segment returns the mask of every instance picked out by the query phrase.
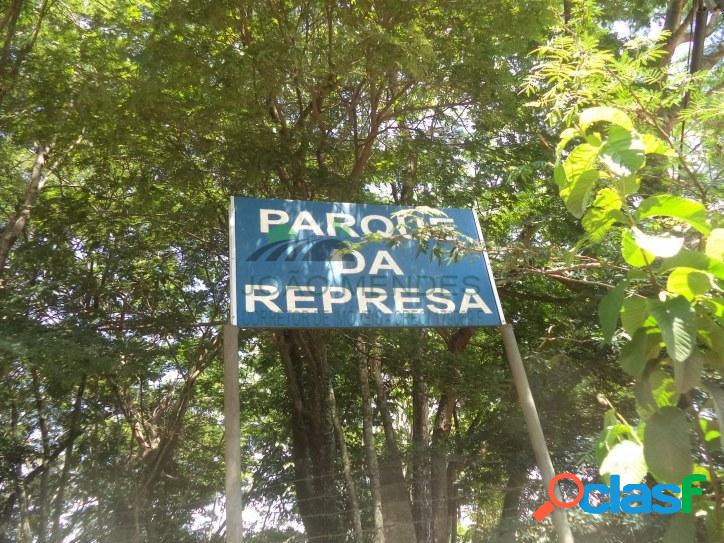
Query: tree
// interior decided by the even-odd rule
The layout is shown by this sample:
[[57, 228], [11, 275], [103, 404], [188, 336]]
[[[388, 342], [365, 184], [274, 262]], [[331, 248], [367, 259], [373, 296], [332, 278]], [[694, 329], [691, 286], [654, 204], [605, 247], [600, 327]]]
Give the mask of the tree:
[[[611, 405], [598, 449], [602, 475], [622, 472], [637, 482], [649, 472], [658, 482], [677, 482], [696, 469], [706, 472], [706, 500], [696, 506], [704, 513], [709, 541], [721, 538], [721, 464], [712, 441], [718, 434], [705, 431], [717, 416], [722, 353], [718, 338], [722, 329], [718, 298], [721, 256], [717, 251], [721, 217], [716, 204], [721, 198], [718, 159], [711, 154], [718, 138], [708, 108], [721, 103], [716, 74], [700, 74], [704, 44], [701, 31], [684, 36], [678, 25], [682, 3], [670, 4], [666, 27], [679, 29], [654, 46], [644, 47], [634, 41], [626, 45], [627, 51], [618, 56], [597, 47], [595, 38], [561, 37], [541, 52], [548, 59], [541, 64], [539, 74], [554, 86], [544, 94], [543, 103], [554, 103], [553, 116], [561, 113], [560, 104], [567, 102], [574, 112], [597, 101], [600, 105], [563, 117], [571, 126], [561, 133], [555, 179], [568, 210], [582, 221], [585, 235], [575, 250], [605, 254], [623, 273], [599, 304], [601, 328], [607, 342], [616, 337], [621, 368], [634, 379], [639, 425], [632, 425]], [[694, 40], [688, 78], [670, 64], [675, 47], [684, 40]], [[666, 540], [694, 540], [694, 517], [685, 515], [672, 521]], [[577, 71], [574, 82], [566, 68], [576, 55]], [[619, 312], [625, 334], [618, 337]], [[699, 8], [692, 6], [688, 18], [693, 19]], [[632, 116], [638, 120], [643, 132], [636, 130]], [[708, 58], [717, 63], [716, 48]], [[717, 25], [716, 13], [707, 24]]]
[[[600, 12], [581, 2], [455, 2], [199, 2], [195, 0], [94, 3], [9, 1], [0, 18], [0, 377], [0, 533], [8, 540], [220, 541], [223, 536], [219, 327], [227, 315], [227, 206], [229, 195], [467, 207], [477, 202], [508, 319], [515, 323], [556, 463], [593, 474], [601, 415], [611, 407], [635, 424], [631, 379], [614, 364], [624, 337], [619, 331], [608, 348], [591, 310], [621, 275], [618, 247], [605, 240], [571, 260], [566, 254], [586, 231], [562, 204], [551, 176], [557, 133], [583, 109], [602, 103], [626, 111], [639, 132], [659, 135], [652, 118], [678, 143], [681, 123], [707, 139], [695, 162], [718, 171], [717, 90], [718, 23], [703, 46], [702, 72], [691, 80], [667, 69], [666, 54], [623, 46], [610, 24], [623, 20], [632, 31], [647, 28], [656, 17], [667, 17], [671, 40], [690, 40], [684, 29], [697, 13], [687, 2], [607, 2]], [[240, 339], [244, 483], [250, 540], [365, 540], [470, 541], [517, 533], [519, 541], [546, 536], [529, 518], [541, 491], [497, 335], [491, 331], [458, 329], [407, 331], [245, 331]], [[665, 175], [668, 158], [649, 156], [640, 172], [642, 195], [666, 192], [665, 183], [682, 182], [688, 198], [700, 198], [695, 182]], [[656, 521], [591, 524], [576, 518], [579, 533], [610, 542], [657, 532]], [[530, 71], [541, 109], [523, 107], [531, 98], [518, 92]], [[709, 204], [720, 197], [696, 170]], [[547, 61], [527, 55], [542, 44]], [[691, 404], [708, 413], [695, 392]], [[379, 471], [379, 497], [370, 486]]]

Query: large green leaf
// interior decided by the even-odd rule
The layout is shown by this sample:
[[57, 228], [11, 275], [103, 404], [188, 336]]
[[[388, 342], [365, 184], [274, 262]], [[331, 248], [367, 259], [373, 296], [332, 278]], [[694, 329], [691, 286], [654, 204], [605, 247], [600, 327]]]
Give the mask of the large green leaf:
[[676, 392], [673, 379], [666, 373], [658, 367], [658, 363], [653, 362], [649, 362], [642, 376], [637, 379], [634, 390], [636, 401], [636, 408], [641, 418], [646, 419], [663, 407], [676, 405], [679, 396]]
[[655, 258], [653, 254], [640, 248], [631, 230], [627, 229], [622, 232], [621, 246], [621, 250], [625, 261], [630, 265], [638, 268], [652, 264]]
[[580, 113], [579, 122], [580, 129], [584, 132], [594, 124], [600, 122], [606, 122], [614, 124], [629, 130], [633, 129], [633, 123], [626, 113], [614, 108], [605, 106], [587, 108]]
[[626, 299], [623, 302], [621, 310], [621, 320], [623, 328], [631, 335], [633, 335], [637, 329], [643, 325], [648, 315], [648, 308], [646, 299], [639, 296], [634, 296]]
[[567, 208], [575, 217], [580, 218], [588, 205], [594, 186], [599, 177], [599, 172], [595, 167], [599, 148], [588, 143], [584, 143], [574, 148], [563, 164], [561, 169], [557, 169], [556, 181], [560, 190], [560, 195], [563, 199]]
[[674, 256], [663, 260], [656, 271], [663, 272], [681, 266], [693, 268], [710, 272], [716, 277], [720, 279], [724, 279], [724, 262], [713, 259], [701, 252], [683, 249]]
[[693, 268], [685, 267], [676, 267], [670, 274], [667, 280], [667, 290], [675, 294], [684, 296], [687, 300], [691, 301], [697, 296], [704, 295], [715, 287], [713, 274]]
[[628, 130], [618, 125], [611, 125], [608, 130], [608, 137], [600, 150], [599, 155], [601, 161], [615, 177], [627, 177], [632, 175], [642, 167], [645, 161], [644, 145], [636, 132], [632, 130]]
[[599, 208], [591, 207], [582, 218], [582, 225], [588, 234], [587, 238], [594, 243], [598, 243], [602, 241], [613, 226], [617, 223], [625, 223], [626, 219], [625, 215], [619, 210], [603, 211]]
[[718, 262], [724, 261], [724, 228], [717, 228], [712, 230], [707, 240], [705, 251], [705, 254], [712, 259]]
[[659, 482], [680, 484], [683, 478], [692, 472], [693, 468], [690, 443], [690, 428], [685, 413], [675, 407], [664, 407], [647, 420], [644, 436], [644, 454], [649, 471]]
[[683, 362], [691, 355], [695, 341], [695, 329], [693, 320], [694, 314], [688, 301], [682, 295], [664, 302], [653, 300], [648, 300], [649, 311], [656, 321], [660, 329], [670, 357], [677, 362]]
[[625, 222], [627, 217], [620, 211], [623, 202], [617, 190], [606, 187], [598, 191], [591, 207], [582, 218], [582, 224], [588, 235], [589, 239], [595, 243], [602, 241], [606, 234], [616, 222]]
[[562, 189], [568, 185], [568, 181], [563, 163], [559, 163], [555, 166], [553, 174], [554, 180], [559, 189]]
[[628, 281], [624, 280], [606, 294], [601, 300], [598, 307], [599, 318], [604, 338], [604, 342], [609, 343], [616, 330], [620, 311]]
[[658, 368], [649, 375], [649, 383], [656, 406], [659, 408], [670, 406], [675, 406], [679, 397], [676, 392], [674, 380], [666, 373], [661, 369]]
[[708, 234], [710, 230], [706, 218], [706, 209], [704, 205], [699, 202], [690, 199], [668, 194], [659, 194], [645, 199], [640, 205], [637, 211], [637, 218], [642, 219], [658, 216], [664, 216], [678, 219], [690, 225], [701, 233]]
[[641, 138], [644, 144], [644, 150], [645, 154], [656, 154], [668, 156], [673, 156], [675, 153], [668, 144], [656, 136], [649, 134], [642, 134]]
[[570, 213], [580, 219], [588, 205], [593, 189], [599, 177], [599, 172], [596, 170], [588, 170], [576, 178], [576, 180], [560, 191], [560, 195], [564, 199], [566, 207]]
[[716, 362], [724, 363], [724, 328], [708, 315], [702, 314], [697, 314], [697, 320], [698, 334], [711, 349], [711, 354]]
[[634, 174], [628, 176], [615, 178], [611, 179], [612, 186], [615, 186], [617, 191], [625, 197], [627, 197], [639, 191], [641, 180], [639, 176]]
[[640, 483], [646, 475], [647, 471], [647, 467], [644, 457], [643, 447], [639, 444], [630, 440], [623, 440], [618, 443], [610, 450], [601, 464], [599, 471], [602, 476], [609, 476], [614, 474], [621, 475], [621, 485]]
[[596, 162], [600, 148], [588, 143], [582, 143], [574, 148], [563, 163], [563, 168], [565, 176], [565, 184], [568, 185], [576, 181], [584, 173], [595, 169]]
[[685, 362], [677, 362], [673, 361], [674, 371], [674, 383], [678, 394], [683, 394], [696, 387], [701, 383], [701, 375], [704, 364], [704, 358], [701, 353], [695, 351]]
[[707, 308], [711, 313], [714, 316], [718, 319], [724, 319], [724, 298], [720, 297], [713, 297], [702, 300], [703, 306]]
[[641, 375], [645, 368], [648, 360], [655, 358], [659, 355], [660, 351], [659, 345], [662, 339], [662, 337], [656, 329], [648, 328], [639, 328], [635, 333], [630, 341], [625, 344], [621, 350], [620, 357], [620, 363], [624, 371], [630, 375], [637, 377]]

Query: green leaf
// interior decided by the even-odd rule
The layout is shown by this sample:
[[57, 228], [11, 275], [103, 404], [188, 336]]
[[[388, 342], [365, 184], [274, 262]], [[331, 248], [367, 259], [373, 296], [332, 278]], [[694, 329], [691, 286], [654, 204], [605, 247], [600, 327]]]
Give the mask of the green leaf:
[[637, 296], [627, 298], [623, 302], [621, 312], [621, 320], [623, 328], [631, 335], [633, 335], [637, 329], [643, 325], [648, 315], [648, 308], [646, 299]]
[[720, 262], [724, 261], [724, 228], [717, 228], [712, 230], [707, 240], [705, 252], [707, 256], [715, 261]]
[[617, 190], [619, 192], [624, 196], [628, 196], [635, 193], [639, 190], [641, 179], [636, 175], [628, 175], [630, 176], [621, 177], [613, 179], [613, 183]]
[[589, 235], [588, 237], [595, 243], [602, 241], [606, 234], [616, 222], [626, 223], [626, 218], [620, 210], [622, 206], [622, 200], [617, 190], [606, 187], [600, 190], [597, 194], [591, 207], [582, 218], [582, 225]]
[[616, 330], [618, 321], [619, 314], [628, 282], [624, 280], [606, 294], [601, 300], [598, 307], [599, 318], [604, 338], [604, 342], [609, 343]]
[[639, 444], [630, 440], [624, 440], [616, 444], [607, 454], [600, 467], [599, 471], [602, 476], [609, 476], [613, 474], [617, 474], [621, 476], [621, 484], [636, 484], [641, 482], [647, 474], [647, 468], [644, 456], [643, 447]]
[[560, 190], [560, 195], [563, 199], [567, 208], [575, 217], [580, 218], [588, 205], [593, 188], [599, 177], [599, 173], [595, 166], [599, 148], [586, 143], [576, 147], [563, 163], [562, 170], [558, 170], [556, 181]]
[[684, 238], [668, 235], [655, 236], [646, 234], [634, 226], [632, 230], [635, 241], [640, 248], [657, 257], [671, 257], [677, 254], [683, 246]]
[[715, 260], [703, 253], [686, 249], [682, 249], [677, 255], [663, 260], [657, 271], [662, 272], [681, 266], [693, 268], [710, 272], [716, 277], [724, 280], [724, 262]]
[[657, 369], [650, 374], [649, 382], [654, 400], [657, 407], [662, 408], [668, 406], [672, 406], [676, 405], [678, 398], [675, 388], [674, 380], [661, 369]]
[[582, 143], [574, 148], [563, 163], [563, 168], [565, 175], [565, 184], [568, 185], [575, 182], [582, 174], [591, 171], [595, 171], [596, 162], [600, 148], [586, 143]]
[[708, 308], [713, 316], [720, 319], [724, 319], [724, 298], [712, 297], [713, 298], [708, 298], [702, 301], [703, 306]]
[[599, 172], [596, 170], [588, 170], [576, 178], [576, 181], [570, 184], [564, 189], [560, 190], [560, 196], [564, 199], [566, 207], [572, 215], [577, 218], [581, 218], [588, 204], [594, 186], [599, 177]]
[[706, 416], [708, 415], [702, 416], [701, 413], [698, 419], [699, 426], [704, 436], [704, 441], [711, 441], [720, 438], [721, 434], [719, 430], [719, 425], [718, 420], [709, 420]]
[[[724, 389], [719, 384], [713, 383], [706, 383], [703, 387], [712, 400], [715, 410], [720, 428], [724, 428]], [[724, 451], [724, 434], [720, 434], [720, 441], [723, 453]]]
[[563, 163], [557, 163], [554, 169], [554, 181], [559, 188], [562, 189], [567, 186], [568, 182], [566, 175], [565, 170]]
[[608, 137], [605, 143], [600, 150], [599, 155], [601, 161], [616, 177], [627, 177], [632, 175], [642, 167], [645, 161], [644, 148], [643, 143], [635, 131], [625, 129], [617, 125], [610, 125], [608, 132]]
[[620, 211], [616, 210], [604, 212], [597, 208], [590, 208], [582, 218], [582, 226], [588, 233], [588, 238], [594, 243], [598, 243], [602, 241], [613, 226], [617, 223], [626, 223], [626, 216]]
[[596, 460], [598, 464], [601, 464], [608, 454], [611, 449], [624, 437], [630, 437], [631, 433], [631, 428], [627, 425], [616, 421], [612, 424], [605, 424], [604, 429], [600, 434], [596, 452]]
[[602, 140], [601, 135], [597, 132], [589, 132], [585, 134], [585, 140], [592, 145], [596, 146], [600, 146], [602, 144]]
[[699, 202], [690, 199], [668, 194], [659, 194], [645, 199], [640, 205], [637, 211], [637, 218], [642, 219], [658, 216], [664, 216], [678, 219], [688, 224], [703, 234], [708, 234], [710, 231], [706, 218], [706, 209], [704, 205]]
[[642, 134], [641, 136], [644, 146], [644, 150], [645, 154], [656, 154], [668, 156], [672, 156], [676, 154], [669, 146], [669, 145], [659, 138], [650, 134]]
[[696, 297], [704, 295], [715, 287], [713, 275], [707, 272], [687, 267], [677, 267], [672, 271], [667, 280], [667, 290], [672, 293], [683, 296], [690, 301]]
[[684, 477], [692, 472], [693, 468], [690, 443], [689, 426], [685, 413], [675, 407], [664, 407], [648, 419], [644, 434], [644, 455], [649, 471], [659, 482], [680, 484]]
[[711, 349], [710, 355], [713, 359], [711, 366], [717, 366], [724, 361], [724, 329], [714, 320], [708, 316], [703, 314], [699, 314], [697, 323], [699, 336]]
[[619, 424], [618, 419], [616, 415], [616, 411], [613, 409], [609, 409], [604, 413], [604, 417], [603, 426], [606, 431], [615, 425]]
[[645, 419], [649, 417], [661, 407], [675, 405], [678, 395], [675, 390], [673, 379], [657, 367], [655, 363], [649, 363], [646, 370], [641, 377], [637, 379], [634, 390], [636, 401], [636, 405], [637, 411], [641, 417]]
[[694, 352], [685, 362], [673, 362], [674, 370], [674, 381], [676, 390], [678, 394], [683, 394], [696, 387], [700, 384], [701, 378], [701, 374], [704, 364], [704, 358], [700, 353]]
[[624, 259], [629, 265], [640, 268], [652, 263], [655, 258], [651, 253], [640, 248], [635, 239], [631, 230], [627, 229], [622, 232], [621, 249]]
[[649, 310], [651, 314], [656, 320], [667, 348], [668, 355], [675, 361], [683, 362], [691, 355], [695, 341], [695, 332], [693, 324], [693, 311], [688, 301], [682, 296], [662, 302], [655, 300], [648, 300]]
[[598, 192], [594, 201], [593, 206], [605, 212], [621, 209], [623, 203], [621, 197], [618, 192], [610, 188], [603, 188]]
[[629, 130], [633, 128], [633, 124], [627, 114], [617, 109], [610, 107], [602, 106], [589, 108], [581, 112], [579, 119], [579, 124], [581, 131], [585, 132], [590, 126], [598, 122], [608, 122], [622, 127]]
[[651, 359], [656, 358], [660, 352], [659, 345], [663, 337], [655, 329], [649, 328], [639, 328], [635, 333], [630, 341], [625, 344], [621, 350], [620, 357], [620, 363], [624, 371], [630, 375], [637, 377], [642, 374], [646, 366], [646, 362]]
[[621, 423], [618, 418], [614, 409], [608, 409], [604, 415], [603, 428], [599, 436], [596, 446], [596, 463], [601, 464], [612, 448], [624, 438], [630, 438], [634, 430], [627, 424]]
[[667, 530], [664, 535], [662, 543], [695, 543], [696, 539], [696, 529], [694, 516], [689, 514], [678, 513], [672, 516]]

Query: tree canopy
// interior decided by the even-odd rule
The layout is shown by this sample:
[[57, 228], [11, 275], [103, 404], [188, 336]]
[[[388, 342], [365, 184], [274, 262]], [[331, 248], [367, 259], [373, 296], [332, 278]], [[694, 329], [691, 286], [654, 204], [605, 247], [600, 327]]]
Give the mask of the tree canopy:
[[[569, 515], [577, 541], [718, 542], [724, 534], [724, 226], [723, 222], [724, 30], [721, 2], [705, 0], [487, 0], [347, 0], [200, 1], [196, 0], [2, 0], [0, 12], [0, 542], [220, 542], [224, 540], [223, 374], [221, 328], [229, 312], [228, 205], [230, 195], [477, 209], [507, 320], [514, 324], [555, 466], [594, 483], [622, 473], [637, 483], [677, 483], [691, 473], [705, 476], [691, 515], [587, 515], [574, 509]], [[531, 518], [544, 493], [497, 330], [464, 328], [379, 330], [241, 330], [239, 347], [245, 540], [398, 543], [556, 541], [551, 525]]]

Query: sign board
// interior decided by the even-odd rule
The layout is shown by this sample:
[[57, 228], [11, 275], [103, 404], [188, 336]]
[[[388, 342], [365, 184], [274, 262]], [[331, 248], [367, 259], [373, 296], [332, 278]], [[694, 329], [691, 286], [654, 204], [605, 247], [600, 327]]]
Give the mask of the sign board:
[[[277, 200], [232, 197], [230, 212], [231, 323], [243, 328], [437, 327], [500, 326], [504, 319], [486, 253], [469, 253], [455, 262], [433, 255], [432, 251], [421, 251], [419, 242], [411, 235], [412, 229], [425, 225], [448, 225], [464, 236], [482, 241], [482, 235], [474, 211], [466, 209], [442, 209], [440, 214], [419, 214], [415, 208], [383, 205]], [[435, 241], [445, 247], [449, 242]]]

